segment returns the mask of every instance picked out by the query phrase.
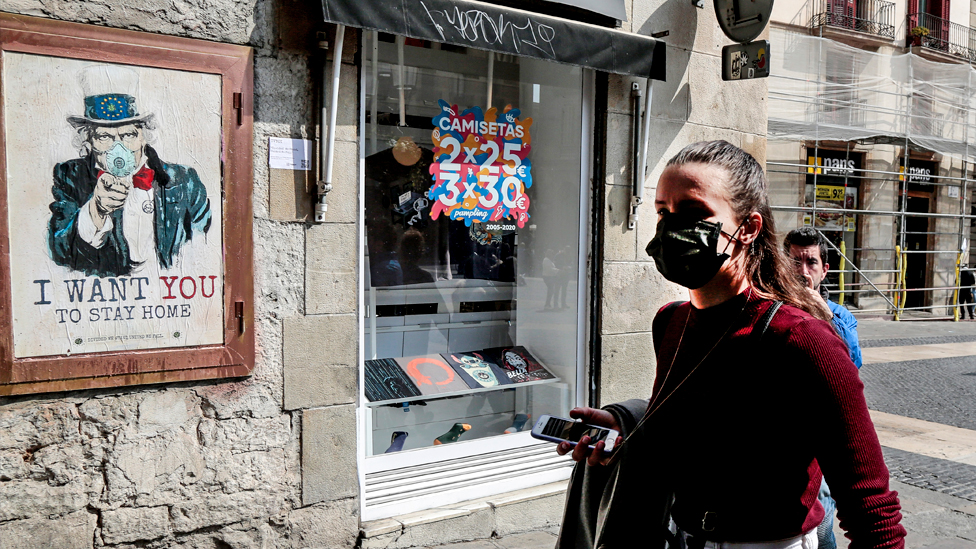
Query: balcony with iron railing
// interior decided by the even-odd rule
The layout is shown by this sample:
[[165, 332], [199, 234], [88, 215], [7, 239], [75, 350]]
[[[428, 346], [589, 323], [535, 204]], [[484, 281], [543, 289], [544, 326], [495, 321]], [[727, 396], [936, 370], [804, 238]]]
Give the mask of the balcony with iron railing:
[[906, 45], [911, 46], [919, 46], [960, 57], [971, 62], [976, 61], [976, 29], [975, 29], [924, 13], [913, 13], [908, 15]]
[[811, 27], [854, 31], [887, 39], [893, 40], [895, 31], [894, 23], [895, 7], [894, 3], [881, 0], [859, 0], [850, 3], [833, 0], [815, 0], [816, 10], [811, 22]]

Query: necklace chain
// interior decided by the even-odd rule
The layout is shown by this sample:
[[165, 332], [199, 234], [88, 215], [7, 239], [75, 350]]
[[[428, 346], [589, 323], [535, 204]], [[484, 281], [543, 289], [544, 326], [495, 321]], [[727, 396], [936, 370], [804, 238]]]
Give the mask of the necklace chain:
[[[750, 293], [742, 307], [738, 313], [732, 320], [722, 335], [699, 361], [684, 377], [659, 403], [656, 398], [649, 403], [648, 410], [641, 419], [624, 442], [636, 434], [644, 424], [690, 377], [705, 361], [731, 331], [741, 316], [745, 309], [751, 296], [751, 288]], [[665, 388], [671, 372], [673, 371], [676, 358], [680, 350], [684, 335], [686, 331], [690, 316], [691, 311], [689, 310], [685, 320], [683, 328], [670, 365], [661, 386], [662, 393]]]

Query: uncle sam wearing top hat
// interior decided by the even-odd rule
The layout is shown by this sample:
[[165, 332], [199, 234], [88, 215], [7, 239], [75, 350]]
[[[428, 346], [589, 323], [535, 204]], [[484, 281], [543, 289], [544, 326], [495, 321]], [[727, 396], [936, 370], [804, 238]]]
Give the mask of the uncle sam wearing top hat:
[[171, 268], [182, 245], [192, 238], [208, 231], [211, 223], [211, 211], [206, 189], [193, 168], [161, 161], [155, 150], [146, 143], [153, 127], [153, 113], [140, 114], [136, 102], [138, 74], [125, 66], [95, 65], [81, 70], [80, 81], [84, 96], [84, 115], [68, 117], [67, 121], [77, 131], [82, 149], [82, 157], [59, 163], [54, 167], [49, 242], [52, 259], [59, 265], [100, 277], [117, 277]]

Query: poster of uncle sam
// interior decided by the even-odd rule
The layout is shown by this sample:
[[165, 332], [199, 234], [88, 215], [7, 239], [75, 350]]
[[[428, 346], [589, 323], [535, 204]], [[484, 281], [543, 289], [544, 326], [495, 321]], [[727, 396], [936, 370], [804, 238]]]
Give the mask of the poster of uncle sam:
[[20, 358], [145, 349], [160, 349], [223, 343], [223, 284], [221, 177], [221, 79], [218, 75], [9, 52], [4, 53], [2, 69], [14, 356]]

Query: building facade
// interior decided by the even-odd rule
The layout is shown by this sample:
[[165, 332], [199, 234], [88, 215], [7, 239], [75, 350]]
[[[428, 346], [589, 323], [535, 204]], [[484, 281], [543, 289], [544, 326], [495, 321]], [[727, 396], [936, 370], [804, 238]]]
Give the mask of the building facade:
[[815, 225], [834, 245], [830, 255], [832, 295], [857, 311], [871, 315], [955, 317], [959, 268], [972, 268], [971, 239], [973, 192], [973, 91], [971, 3], [967, 2], [779, 2], [774, 8], [772, 42], [781, 55], [775, 58], [770, 83], [769, 146], [771, 179], [779, 214], [787, 228]]
[[[527, 433], [538, 416], [651, 394], [655, 359], [650, 334], [654, 310], [685, 294], [661, 278], [644, 249], [656, 230], [652, 206], [632, 206], [641, 192], [649, 203], [665, 160], [692, 141], [726, 139], [766, 162], [766, 81], [721, 82], [721, 47], [730, 43], [720, 32], [711, 5], [630, 0], [594, 12], [554, 2], [407, 2], [424, 27], [398, 24], [385, 3], [316, 1], [93, 3], [14, 0], [0, 6], [6, 202], [0, 203], [9, 219], [18, 219], [17, 203], [45, 210], [37, 238], [50, 238], [50, 251], [30, 260], [14, 252], [34, 246], [13, 223], [4, 229], [5, 273], [25, 273], [3, 286], [4, 359], [0, 401], [0, 538], [4, 547], [415, 547], [558, 527], [571, 462]], [[67, 225], [46, 225], [68, 199], [58, 171], [79, 146], [92, 163], [91, 185], [98, 188], [107, 172], [135, 189], [144, 164], [189, 190], [177, 197], [151, 185], [140, 208], [158, 235], [141, 263], [84, 263], [83, 245], [58, 263], [57, 245]], [[96, 224], [85, 242], [101, 251], [114, 203], [93, 192], [74, 201]], [[103, 323], [144, 313], [178, 349]], [[179, 207], [185, 221], [164, 251], [161, 213]], [[130, 248], [137, 248], [128, 210], [115, 217]], [[151, 285], [161, 292], [155, 307], [131, 309], [137, 302]], [[45, 158], [35, 179], [27, 150]], [[202, 310], [211, 315], [196, 324], [179, 320]], [[71, 307], [55, 310], [63, 284]], [[21, 186], [41, 180], [43, 196]], [[588, 38], [571, 48], [560, 35]], [[196, 300], [222, 294], [224, 305]], [[205, 264], [214, 274], [185, 271]], [[649, 102], [646, 131], [640, 113]]]

